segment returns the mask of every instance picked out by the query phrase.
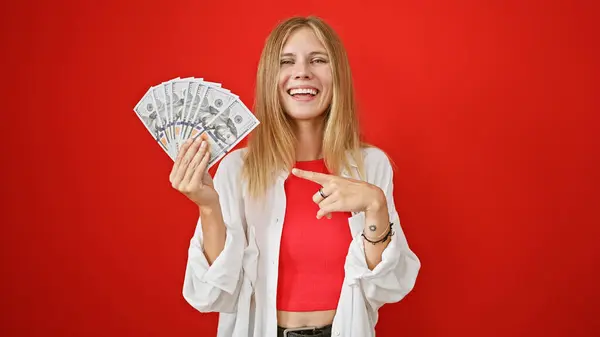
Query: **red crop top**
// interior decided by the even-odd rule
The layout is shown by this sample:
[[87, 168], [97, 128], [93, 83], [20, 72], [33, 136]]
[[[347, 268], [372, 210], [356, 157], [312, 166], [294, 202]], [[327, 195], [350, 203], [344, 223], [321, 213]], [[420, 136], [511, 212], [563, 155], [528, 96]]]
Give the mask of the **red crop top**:
[[[286, 209], [282, 233], [280, 249], [277, 297], [277, 309], [287, 311], [315, 311], [336, 309], [339, 298], [344, 277], [344, 265], [350, 243], [352, 239], [348, 223], [349, 213], [336, 212], [332, 213], [332, 219], [323, 218], [319, 220], [315, 217], [320, 207], [312, 201], [312, 197], [321, 186], [314, 182], [299, 178], [291, 174], [285, 182], [286, 200]], [[324, 173], [328, 173], [324, 160], [320, 160], [297, 162], [296, 167], [300, 169]]]

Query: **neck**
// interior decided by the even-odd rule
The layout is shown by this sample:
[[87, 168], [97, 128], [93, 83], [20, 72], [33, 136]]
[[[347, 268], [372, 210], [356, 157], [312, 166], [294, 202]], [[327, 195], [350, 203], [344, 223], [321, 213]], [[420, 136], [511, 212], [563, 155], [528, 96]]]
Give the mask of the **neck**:
[[324, 123], [323, 119], [315, 119], [311, 120], [295, 120], [295, 132], [297, 140], [296, 151], [296, 161], [307, 161], [316, 160], [322, 158], [322, 146]]

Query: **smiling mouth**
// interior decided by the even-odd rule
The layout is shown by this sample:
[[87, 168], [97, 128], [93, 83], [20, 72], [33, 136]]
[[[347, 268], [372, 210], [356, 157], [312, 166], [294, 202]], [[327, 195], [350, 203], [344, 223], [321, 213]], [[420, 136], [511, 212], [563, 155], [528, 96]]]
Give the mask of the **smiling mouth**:
[[317, 89], [311, 88], [299, 88], [295, 89], [289, 89], [287, 92], [290, 96], [295, 97], [312, 97], [316, 96], [319, 92]]

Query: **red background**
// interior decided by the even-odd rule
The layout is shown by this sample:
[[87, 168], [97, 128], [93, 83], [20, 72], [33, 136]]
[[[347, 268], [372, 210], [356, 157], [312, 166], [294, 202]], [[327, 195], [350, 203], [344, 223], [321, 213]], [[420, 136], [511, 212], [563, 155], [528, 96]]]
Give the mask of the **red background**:
[[413, 292], [400, 303], [383, 307], [377, 336], [598, 336], [599, 271], [599, 182], [598, 57], [597, 12], [593, 2], [507, 1], [289, 1], [145, 1], [15, 1], [2, 3], [2, 114], [7, 121], [0, 124], [4, 140], [2, 174], [2, 336], [215, 336], [217, 315], [198, 313], [183, 301], [181, 291], [188, 244], [198, 213], [193, 205], [169, 186], [168, 175], [172, 164], [131, 110], [149, 86], [174, 77], [195, 76], [222, 83], [251, 106], [256, 67], [263, 42], [277, 20], [296, 14], [318, 14], [330, 22], [345, 41], [352, 63], [366, 139], [386, 150], [397, 164], [396, 200], [409, 242], [424, 264]]

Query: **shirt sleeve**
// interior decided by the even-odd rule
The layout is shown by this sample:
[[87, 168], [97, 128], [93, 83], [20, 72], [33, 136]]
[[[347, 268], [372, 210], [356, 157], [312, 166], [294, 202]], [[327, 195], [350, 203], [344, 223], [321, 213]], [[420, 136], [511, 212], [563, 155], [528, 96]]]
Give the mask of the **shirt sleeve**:
[[[362, 230], [355, 234], [350, 246], [346, 267], [350, 283], [359, 284], [369, 305], [372, 310], [378, 310], [383, 304], [397, 302], [403, 299], [413, 288], [421, 265], [419, 259], [410, 248], [400, 224], [400, 220], [395, 205], [393, 193], [393, 172], [390, 161], [382, 151], [378, 150], [366, 159], [370, 161], [370, 167], [367, 171], [367, 180], [381, 188], [386, 197], [390, 220], [393, 224], [392, 229], [394, 233], [389, 244], [382, 253], [382, 260], [373, 270], [369, 269], [366, 260]], [[364, 228], [365, 216], [362, 211], [349, 219], [351, 227], [358, 228]]]
[[199, 218], [188, 249], [188, 256], [183, 285], [183, 296], [190, 305], [201, 312], [235, 312], [239, 292], [243, 278], [242, 261], [246, 244], [244, 208], [238, 178], [241, 165], [241, 158], [239, 150], [230, 153], [222, 160], [216, 172], [213, 180], [214, 186], [219, 195], [220, 203], [223, 217], [226, 227], [226, 240], [223, 250], [210, 266], [204, 254], [203, 245], [202, 218]]

